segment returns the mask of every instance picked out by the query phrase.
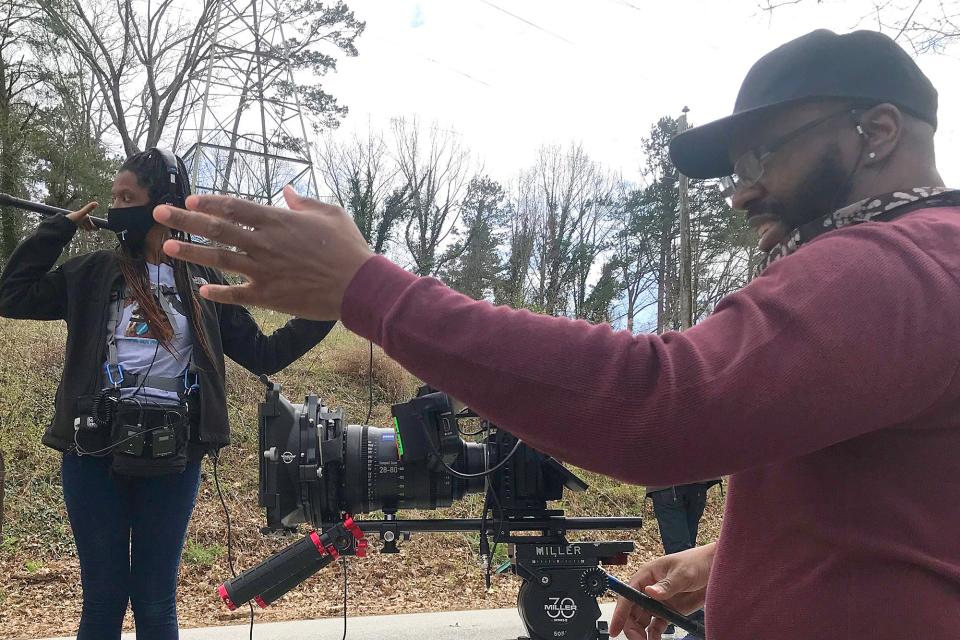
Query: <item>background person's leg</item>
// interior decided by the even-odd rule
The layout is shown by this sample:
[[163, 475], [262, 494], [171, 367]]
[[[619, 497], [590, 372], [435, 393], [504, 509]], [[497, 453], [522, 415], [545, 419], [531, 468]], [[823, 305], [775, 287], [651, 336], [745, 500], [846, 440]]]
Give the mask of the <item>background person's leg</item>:
[[[685, 506], [687, 520], [687, 524], [691, 546], [696, 546], [699, 526], [706, 504], [707, 489], [706, 485], [700, 483], [682, 486], [683, 499]], [[681, 491], [680, 486], [677, 491]]]
[[138, 480], [132, 524], [131, 565], [131, 603], [133, 608], [138, 640], [175, 640], [179, 637], [176, 607], [176, 594], [179, 564], [189, 521], [195, 503], [200, 477], [200, 461], [190, 462], [182, 473]]
[[694, 543], [690, 539], [688, 520], [685, 507], [678, 488], [673, 487], [650, 494], [654, 507], [654, 511], [660, 532], [665, 555], [675, 553], [694, 547]]
[[78, 640], [114, 640], [120, 638], [123, 620], [128, 605], [130, 581], [129, 547], [130, 543], [130, 524], [126, 491], [110, 474], [110, 458], [79, 457], [73, 454], [65, 454], [62, 463], [62, 479], [65, 502], [77, 547], [81, 570], [83, 604]]

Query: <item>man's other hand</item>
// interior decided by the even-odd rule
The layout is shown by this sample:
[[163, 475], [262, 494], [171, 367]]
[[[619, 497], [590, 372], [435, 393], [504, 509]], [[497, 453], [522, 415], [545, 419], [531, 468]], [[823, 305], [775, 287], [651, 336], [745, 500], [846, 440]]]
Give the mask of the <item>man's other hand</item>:
[[[707, 584], [716, 547], [715, 543], [661, 557], [642, 566], [629, 582], [631, 586], [685, 615], [703, 608]], [[660, 640], [668, 622], [654, 616], [629, 600], [620, 596], [610, 623], [609, 633], [612, 638], [623, 632], [628, 640]]]
[[241, 274], [248, 280], [240, 285], [206, 285], [200, 288], [201, 295], [216, 302], [264, 307], [310, 319], [323, 320], [339, 320], [344, 294], [354, 275], [373, 254], [350, 216], [340, 208], [299, 195], [288, 185], [283, 193], [290, 210], [262, 205], [227, 196], [209, 195], [192, 195], [185, 201], [188, 211], [165, 205], [155, 208], [154, 217], [160, 224], [233, 247], [237, 250], [192, 244], [171, 240], [164, 243], [164, 251], [174, 258]]

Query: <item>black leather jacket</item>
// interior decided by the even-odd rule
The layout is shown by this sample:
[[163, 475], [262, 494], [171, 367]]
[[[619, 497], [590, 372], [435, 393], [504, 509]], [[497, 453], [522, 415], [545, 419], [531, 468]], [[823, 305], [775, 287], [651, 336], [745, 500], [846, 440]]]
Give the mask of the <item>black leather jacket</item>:
[[[64, 372], [56, 395], [53, 419], [43, 438], [44, 444], [65, 452], [73, 445], [78, 400], [96, 393], [102, 386], [102, 367], [106, 357], [106, 324], [110, 296], [122, 277], [116, 252], [98, 251], [74, 258], [53, 269], [55, 263], [77, 230], [76, 224], [62, 215], [42, 220], [35, 232], [20, 243], [0, 276], [0, 315], [11, 318], [42, 320], [65, 320], [68, 328]], [[294, 319], [267, 337], [246, 308], [215, 303], [197, 297], [202, 311], [202, 324], [213, 358], [212, 363], [201, 348], [194, 349], [196, 363], [199, 369], [201, 415], [198, 434], [205, 448], [218, 448], [230, 443], [225, 386], [224, 355], [256, 374], [270, 374], [282, 369], [304, 354], [325, 337], [335, 323]], [[201, 283], [224, 283], [222, 275], [214, 269], [190, 265], [189, 272], [194, 294]], [[193, 316], [193, 304], [185, 304], [186, 309]]]

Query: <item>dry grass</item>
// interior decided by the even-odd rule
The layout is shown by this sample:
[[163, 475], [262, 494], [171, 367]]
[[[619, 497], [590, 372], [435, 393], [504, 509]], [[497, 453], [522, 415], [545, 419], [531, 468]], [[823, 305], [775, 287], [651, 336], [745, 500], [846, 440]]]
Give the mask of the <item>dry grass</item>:
[[[409, 398], [414, 390], [416, 382], [408, 372], [386, 355], [380, 347], [373, 345], [373, 373], [372, 378], [375, 389], [379, 391], [384, 401], [391, 403], [401, 402]], [[368, 384], [371, 358], [369, 343], [356, 340], [345, 343], [337, 352], [337, 356], [331, 363], [331, 370], [362, 388]]]
[[[53, 395], [62, 365], [65, 331], [60, 323], [16, 322], [0, 319], [0, 447], [7, 464], [4, 540], [0, 547], [0, 638], [29, 638], [73, 634], [80, 618], [79, 565], [63, 503], [58, 454], [39, 443], [50, 414]], [[514, 606], [519, 582], [514, 576], [499, 576], [488, 594], [477, 564], [475, 535], [417, 535], [395, 556], [377, 554], [350, 564], [351, 615]], [[234, 444], [221, 455], [220, 481], [233, 522], [235, 564], [239, 570], [251, 566], [290, 541], [262, 537], [263, 514], [257, 505], [256, 408], [264, 390], [256, 378], [233, 364], [228, 369], [228, 399]], [[209, 463], [205, 462], [199, 498], [188, 532], [189, 540], [181, 571], [178, 606], [182, 627], [243, 623], [247, 611], [227, 612], [214, 590], [230, 574], [225, 552], [226, 530]], [[320, 345], [275, 378], [293, 401], [315, 391], [331, 406], [344, 408], [351, 423], [360, 423], [367, 414], [367, 344], [339, 327]], [[569, 495], [563, 504], [569, 515], [644, 515], [644, 528], [638, 532], [607, 532], [602, 539], [634, 539], [638, 547], [629, 564], [615, 572], [625, 578], [636, 565], [662, 553], [652, 513], [644, 498], [642, 488], [625, 486], [593, 474], [584, 474], [591, 486], [585, 493]], [[342, 596], [338, 571], [331, 569], [311, 579], [258, 616], [258, 620], [302, 619], [337, 615]], [[373, 424], [388, 424], [390, 403], [406, 399], [416, 387], [416, 380], [376, 349]], [[479, 514], [480, 497], [474, 495], [442, 511], [404, 513], [405, 517], [464, 517]], [[717, 538], [722, 507], [720, 493], [713, 490], [701, 530], [700, 543]], [[266, 332], [282, 324], [286, 318], [278, 314], [258, 315]]]

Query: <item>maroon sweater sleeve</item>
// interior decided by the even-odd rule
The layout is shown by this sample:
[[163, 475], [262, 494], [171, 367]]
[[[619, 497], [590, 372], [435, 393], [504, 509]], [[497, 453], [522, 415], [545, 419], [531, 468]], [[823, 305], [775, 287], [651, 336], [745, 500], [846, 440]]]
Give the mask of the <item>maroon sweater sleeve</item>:
[[367, 261], [350, 284], [342, 307], [344, 325], [381, 345], [392, 358], [426, 382], [449, 393], [536, 448], [577, 465], [635, 483], [665, 485], [703, 479], [801, 455], [859, 435], [914, 419], [941, 401], [956, 372], [960, 303], [955, 279], [892, 224], [869, 224], [832, 232], [777, 263], [743, 289], [723, 300], [709, 318], [683, 333], [633, 335], [580, 321], [537, 315], [472, 300], [431, 279], [415, 277], [380, 256]]

